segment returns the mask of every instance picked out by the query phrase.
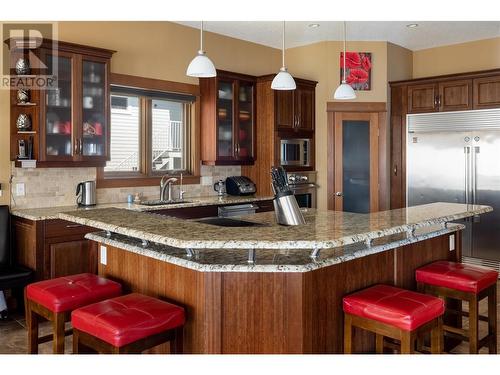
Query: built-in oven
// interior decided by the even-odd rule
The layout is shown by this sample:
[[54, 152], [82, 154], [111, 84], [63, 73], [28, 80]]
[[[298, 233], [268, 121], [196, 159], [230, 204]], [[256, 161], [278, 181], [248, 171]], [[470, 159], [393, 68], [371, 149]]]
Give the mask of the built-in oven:
[[294, 194], [298, 203], [299, 207], [306, 208], [317, 208], [317, 201], [316, 203], [317, 195], [316, 172], [312, 171], [312, 172], [287, 173], [288, 183], [290, 188]]
[[299, 166], [306, 167], [310, 166], [311, 160], [310, 156], [311, 154], [311, 139], [297, 138], [288, 138], [284, 139], [280, 139], [280, 164], [283, 166]]

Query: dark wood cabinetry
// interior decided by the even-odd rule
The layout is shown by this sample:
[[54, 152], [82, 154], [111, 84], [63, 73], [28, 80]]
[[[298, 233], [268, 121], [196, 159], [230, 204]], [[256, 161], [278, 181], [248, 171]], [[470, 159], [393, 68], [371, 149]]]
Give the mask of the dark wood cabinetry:
[[45, 220], [33, 221], [13, 216], [12, 223], [17, 262], [34, 270], [38, 280], [46, 279], [84, 272], [97, 273], [97, 250], [89, 241], [84, 238], [85, 234], [98, 230], [93, 228], [61, 220]]
[[316, 82], [310, 82], [303, 81], [297, 83], [297, 88], [294, 90], [277, 90], [275, 94], [275, 106], [276, 110], [275, 117], [275, 130], [281, 130], [288, 131], [292, 130], [296, 132], [303, 131], [313, 131], [315, 120], [315, 90]]
[[[257, 132], [256, 136], [258, 147], [254, 166], [243, 166], [242, 174], [249, 177], [256, 183], [258, 195], [272, 195], [270, 171], [271, 167], [280, 165], [279, 154], [280, 139], [293, 138], [306, 138], [311, 140], [310, 150], [314, 150], [315, 106], [315, 88], [318, 82], [295, 78], [297, 90], [284, 91], [274, 90], [270, 86], [275, 75], [268, 75], [257, 78]], [[308, 167], [290, 166], [284, 166], [287, 171], [311, 171], [315, 169], [314, 156], [314, 151], [310, 155], [311, 160]]]
[[472, 80], [452, 80], [444, 82], [408, 85], [408, 113], [426, 113], [442, 111], [450, 111], [467, 110], [472, 109]]
[[[40, 46], [28, 51], [41, 61], [47, 68], [33, 69], [31, 77], [53, 77], [55, 84], [38, 87], [25, 87], [28, 91], [29, 102], [25, 103], [18, 99], [16, 89], [11, 96], [11, 160], [20, 160], [18, 142], [22, 140], [33, 143], [32, 159], [37, 160], [37, 167], [104, 166], [109, 157], [109, 122], [110, 117], [109, 88], [110, 60], [114, 51], [58, 41], [44, 40]], [[24, 41], [20, 39], [16, 42], [7, 41], [11, 47], [11, 54], [17, 59], [26, 54]], [[15, 125], [20, 114], [26, 114], [31, 120], [31, 127], [26, 130], [19, 130]], [[25, 77], [16, 75], [17, 78]]]
[[391, 114], [390, 118], [391, 138], [391, 209], [400, 208], [406, 206], [406, 114], [470, 110], [496, 108], [500, 108], [500, 69], [494, 70], [424, 78], [413, 80], [394, 82], [390, 82], [391, 92]]
[[210, 165], [246, 165], [254, 163], [255, 153], [255, 77], [218, 70], [217, 77], [200, 79], [201, 103], [201, 156], [203, 164]]
[[473, 79], [473, 95], [474, 101], [473, 105], [474, 109], [481, 109], [496, 108], [500, 107], [500, 74], [492, 76]]
[[440, 111], [455, 111], [468, 110], [472, 109], [472, 80], [465, 79], [467, 80], [457, 80], [442, 82], [438, 84], [438, 106]]

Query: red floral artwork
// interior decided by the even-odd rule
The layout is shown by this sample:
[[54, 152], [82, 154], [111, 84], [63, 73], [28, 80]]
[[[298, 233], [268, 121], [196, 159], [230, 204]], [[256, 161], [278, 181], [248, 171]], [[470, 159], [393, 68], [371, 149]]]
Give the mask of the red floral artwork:
[[[363, 52], [346, 52], [346, 59], [345, 63], [346, 67], [346, 82], [352, 86], [354, 90], [371, 90], [371, 74], [372, 64], [371, 53]], [[343, 52], [340, 53], [340, 75], [342, 80], [343, 76], [344, 62]]]

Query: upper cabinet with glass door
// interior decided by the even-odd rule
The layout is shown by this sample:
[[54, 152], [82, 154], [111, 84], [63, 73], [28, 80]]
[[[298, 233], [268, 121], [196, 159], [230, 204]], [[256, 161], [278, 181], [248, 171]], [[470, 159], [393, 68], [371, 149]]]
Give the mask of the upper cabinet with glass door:
[[82, 95], [81, 99], [82, 115], [82, 126], [80, 136], [80, 148], [79, 153], [82, 159], [87, 160], [98, 160], [107, 161], [108, 149], [107, 138], [109, 118], [109, 106], [110, 98], [108, 88], [109, 65], [108, 60], [83, 56], [81, 73], [82, 75]]
[[[41, 59], [43, 64], [33, 73], [41, 82], [44, 78], [51, 77], [55, 83], [51, 86], [40, 87], [39, 95], [29, 95], [31, 99], [30, 115], [33, 123], [29, 137], [32, 144], [32, 159], [36, 161], [36, 167], [67, 166], [104, 166], [109, 157], [109, 118], [110, 114], [109, 71], [110, 60], [114, 51], [69, 43], [44, 39], [39, 47], [30, 51]], [[12, 107], [18, 105], [15, 97], [11, 96]], [[16, 119], [11, 116], [12, 127], [15, 127]], [[15, 151], [10, 154], [15, 156], [13, 160], [17, 160]]]
[[76, 60], [72, 54], [60, 52], [56, 54], [46, 54], [45, 60], [49, 75], [57, 77], [55, 87], [45, 89], [45, 96], [42, 96], [42, 134], [45, 134], [43, 151], [45, 155], [45, 160], [50, 161], [71, 161], [73, 157], [73, 145], [74, 113], [73, 109], [74, 91], [74, 81], [73, 76], [76, 64]]
[[217, 71], [217, 77], [213, 78], [200, 79], [201, 98], [201, 155], [203, 164], [210, 165], [248, 165], [254, 163], [255, 147], [255, 77], [246, 75], [222, 71]]

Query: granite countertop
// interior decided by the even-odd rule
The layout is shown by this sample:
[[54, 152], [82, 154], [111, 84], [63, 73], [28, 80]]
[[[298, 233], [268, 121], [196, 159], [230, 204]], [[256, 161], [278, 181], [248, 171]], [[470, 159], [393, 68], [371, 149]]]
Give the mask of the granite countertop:
[[85, 211], [96, 210], [106, 208], [117, 208], [130, 210], [139, 212], [192, 207], [215, 205], [236, 204], [241, 204], [273, 199], [273, 197], [239, 196], [226, 196], [221, 197], [215, 196], [186, 198], [186, 202], [173, 204], [153, 206], [148, 206], [139, 204], [117, 203], [99, 204], [95, 206], [88, 207], [68, 206], [26, 209], [13, 209], [11, 212], [12, 215], [34, 221], [43, 220], [58, 219], [60, 213], [79, 211]]
[[150, 242], [144, 245], [139, 239], [113, 233], [108, 237], [105, 232], [89, 233], [85, 237], [101, 244], [111, 246], [169, 263], [202, 272], [307, 272], [373, 254], [464, 229], [465, 225], [449, 223], [444, 229], [441, 225], [420, 228], [412, 235], [407, 232], [394, 234], [375, 239], [369, 247], [363, 242], [322, 250], [316, 257], [312, 258], [310, 250], [290, 249], [271, 250], [267, 249], [255, 250], [253, 256], [249, 252], [242, 249], [204, 249], [194, 250], [189, 256], [186, 250]]
[[492, 207], [479, 205], [469, 205], [454, 203], [434, 203], [424, 205], [367, 214], [359, 214], [334, 211], [320, 211], [309, 209], [304, 211], [306, 225], [285, 227], [277, 224], [274, 212], [260, 213], [243, 218], [265, 225], [241, 228], [220, 227], [189, 220], [182, 220], [160, 215], [115, 208], [108, 208], [60, 213], [59, 218], [111, 232], [173, 247], [188, 249], [328, 249], [360, 242], [365, 242], [381, 237], [404, 232], [411, 232], [418, 228], [444, 223], [492, 211]]

